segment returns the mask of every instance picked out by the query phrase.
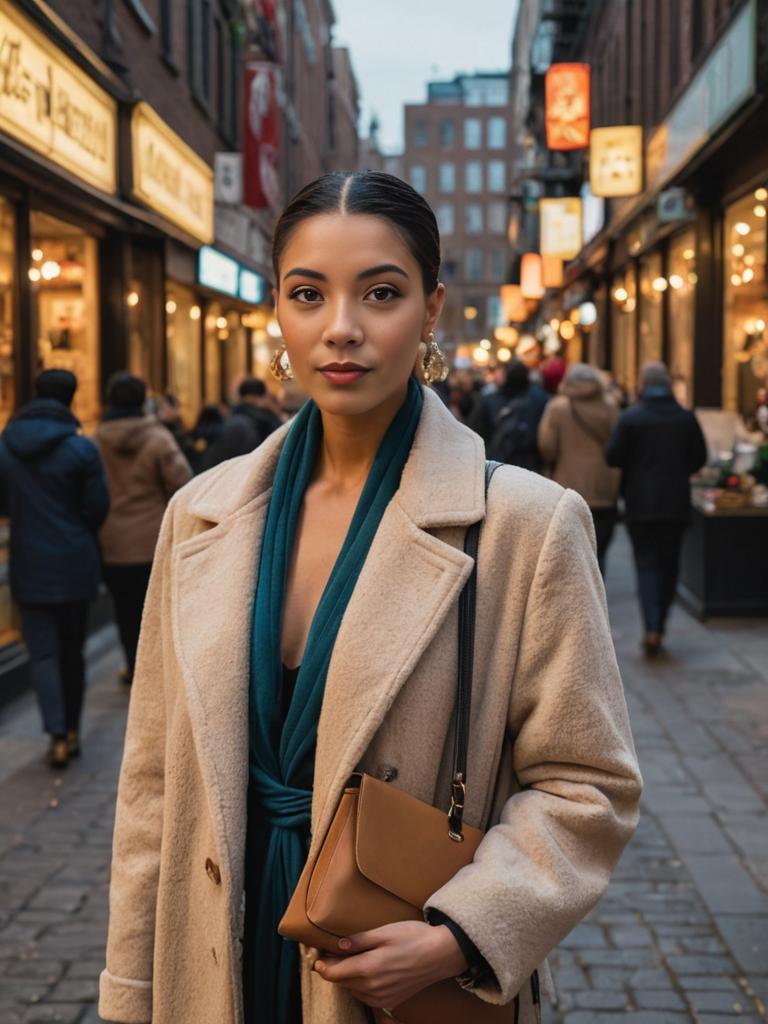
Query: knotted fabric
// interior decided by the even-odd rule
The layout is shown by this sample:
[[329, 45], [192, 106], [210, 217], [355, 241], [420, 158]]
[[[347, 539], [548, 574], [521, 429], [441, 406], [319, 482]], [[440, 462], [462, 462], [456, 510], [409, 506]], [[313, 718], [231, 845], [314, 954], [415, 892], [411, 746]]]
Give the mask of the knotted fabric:
[[258, 1010], [258, 1019], [275, 1024], [292, 1024], [299, 976], [297, 945], [278, 936], [277, 927], [303, 868], [308, 846], [316, 737], [328, 668], [340, 624], [387, 505], [397, 490], [411, 447], [422, 408], [422, 388], [411, 378], [405, 400], [383, 438], [356, 507], [349, 529], [314, 616], [285, 721], [280, 720], [280, 697], [283, 672], [281, 653], [282, 620], [287, 578], [300, 510], [318, 455], [322, 437], [320, 409], [312, 402], [305, 403], [290, 429], [278, 460], [262, 543], [253, 615], [249, 707], [249, 814], [246, 859], [246, 919], [244, 965], [246, 1005]]

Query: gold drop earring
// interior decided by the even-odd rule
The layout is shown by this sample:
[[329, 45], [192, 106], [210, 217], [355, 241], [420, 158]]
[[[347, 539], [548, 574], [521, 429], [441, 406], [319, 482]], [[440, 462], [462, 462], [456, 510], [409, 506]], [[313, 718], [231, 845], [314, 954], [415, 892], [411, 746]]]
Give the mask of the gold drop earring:
[[422, 343], [426, 348], [423, 359], [423, 372], [425, 381], [431, 385], [445, 380], [449, 374], [450, 368], [434, 337], [434, 332], [429, 332], [427, 341]]
[[270, 362], [270, 371], [274, 378], [281, 382], [293, 381], [295, 378], [290, 362], [287, 350], [284, 341], [275, 352]]

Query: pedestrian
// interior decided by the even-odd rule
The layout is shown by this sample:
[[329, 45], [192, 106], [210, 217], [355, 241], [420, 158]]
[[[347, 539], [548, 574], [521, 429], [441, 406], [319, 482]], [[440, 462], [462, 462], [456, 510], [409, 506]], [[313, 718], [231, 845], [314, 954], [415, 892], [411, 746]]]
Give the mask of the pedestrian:
[[622, 470], [621, 489], [625, 504], [625, 518], [634, 550], [639, 595], [645, 630], [642, 646], [647, 657], [656, 657], [661, 651], [669, 611], [676, 592], [683, 535], [691, 514], [689, 477], [704, 465], [707, 456], [706, 443], [694, 413], [683, 408], [674, 397], [670, 375], [664, 363], [650, 362], [642, 369], [639, 403], [622, 413], [608, 441], [605, 451], [608, 464]]
[[540, 368], [541, 382], [543, 389], [551, 396], [556, 395], [565, 376], [567, 368], [566, 360], [559, 354], [552, 354], [547, 356], [542, 363]]
[[[597, 901], [636, 822], [640, 784], [585, 503], [549, 480], [507, 466], [497, 470], [487, 499], [483, 444], [415, 377], [418, 363], [429, 380], [441, 377], [445, 363], [434, 338], [446, 290], [439, 282], [440, 242], [434, 213], [417, 191], [387, 173], [329, 173], [301, 190], [277, 222], [273, 246], [277, 316], [284, 340], [271, 365], [280, 379], [294, 379], [309, 398], [295, 419], [248, 456], [223, 464], [185, 488], [171, 503], [158, 545], [131, 704], [117, 808], [107, 965], [101, 979], [100, 1015], [107, 1019], [177, 1023], [354, 1024], [397, 1018], [397, 1006], [436, 980], [460, 977], [473, 1002], [467, 1020], [484, 1021], [486, 1002], [506, 1005], [525, 1024], [538, 1016], [538, 973], [548, 952]], [[352, 771], [362, 768], [399, 791], [440, 805], [451, 771], [459, 600], [473, 560], [462, 551], [465, 529], [481, 520], [474, 689], [466, 811], [467, 822], [488, 830], [475, 858], [427, 901], [426, 916], [343, 937], [322, 955], [279, 938], [277, 926], [307, 857], [316, 855]]]
[[104, 579], [113, 598], [115, 614], [126, 663], [122, 678], [127, 683], [132, 682], [142, 613], [156, 543], [166, 506], [171, 496], [192, 477], [190, 466], [172, 435], [155, 416], [145, 415], [146, 385], [141, 379], [127, 372], [118, 372], [109, 380], [107, 396], [108, 408], [94, 435], [105, 465], [111, 502], [109, 515], [100, 532]]
[[540, 400], [540, 387], [534, 392], [530, 381], [529, 370], [520, 360], [514, 359], [506, 365], [504, 383], [494, 392], [480, 396], [467, 421], [469, 427], [477, 432], [485, 440], [488, 457], [494, 460], [539, 472], [541, 464], [537, 441], [537, 430], [546, 402]]
[[270, 406], [264, 381], [250, 376], [241, 382], [238, 389], [239, 402], [233, 406], [231, 414], [216, 438], [207, 448], [201, 460], [201, 470], [207, 470], [228, 459], [251, 452], [282, 424]]
[[762, 387], [757, 390], [755, 411], [753, 417], [754, 430], [761, 433], [764, 440], [768, 440], [768, 389]]
[[97, 595], [100, 578], [97, 532], [108, 513], [109, 499], [101, 458], [94, 443], [81, 435], [79, 422], [69, 410], [78, 384], [75, 375], [63, 369], [43, 370], [34, 383], [35, 396], [12, 417], [0, 439], [0, 511], [10, 517], [10, 584], [13, 598], [20, 608], [23, 635], [30, 659], [30, 677], [50, 741], [47, 759], [52, 768], [62, 768], [81, 751], [79, 735], [85, 684], [84, 648], [89, 604]]
[[157, 416], [159, 421], [171, 434], [185, 456], [190, 462], [190, 455], [192, 448], [192, 441], [183, 419], [181, 404], [177, 396], [170, 390], [161, 395], [158, 403]]
[[206, 465], [206, 454], [209, 448], [214, 444], [224, 427], [225, 417], [220, 407], [213, 404], [202, 406], [196, 422], [190, 434], [191, 446], [188, 458], [194, 475], [202, 472]]
[[606, 555], [617, 520], [617, 502], [620, 478], [620, 472], [609, 467], [605, 461], [604, 448], [618, 417], [618, 409], [608, 395], [600, 371], [586, 364], [574, 363], [568, 367], [558, 395], [548, 403], [538, 429], [538, 445], [543, 462], [551, 466], [553, 479], [563, 487], [571, 488], [581, 494], [589, 506], [595, 528], [598, 563], [604, 576]]

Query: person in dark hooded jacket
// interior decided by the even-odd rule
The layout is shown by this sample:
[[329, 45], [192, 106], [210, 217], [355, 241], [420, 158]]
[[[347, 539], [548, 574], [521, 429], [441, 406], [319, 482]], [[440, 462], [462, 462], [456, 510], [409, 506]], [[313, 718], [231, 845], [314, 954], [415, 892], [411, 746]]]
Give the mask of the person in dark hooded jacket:
[[69, 756], [79, 754], [79, 730], [85, 680], [83, 652], [88, 605], [97, 595], [100, 578], [97, 532], [109, 512], [109, 499], [101, 457], [94, 443], [80, 434], [80, 424], [69, 409], [77, 387], [76, 376], [64, 370], [46, 370], [35, 381], [35, 399], [23, 406], [11, 419], [0, 438], [0, 511], [10, 516], [10, 578], [12, 595], [21, 610], [23, 636], [29, 653], [31, 678], [40, 707], [44, 728], [51, 738], [48, 760], [53, 767], [65, 767]]
[[144, 603], [156, 544], [166, 506], [173, 494], [191, 478], [192, 471], [176, 440], [156, 416], [143, 414], [147, 387], [141, 379], [124, 370], [113, 375], [108, 385], [107, 408], [103, 421], [96, 430], [95, 438], [104, 462], [112, 504], [109, 515], [100, 532], [104, 577], [113, 599], [116, 618], [127, 665], [123, 678], [128, 684], [132, 680]]

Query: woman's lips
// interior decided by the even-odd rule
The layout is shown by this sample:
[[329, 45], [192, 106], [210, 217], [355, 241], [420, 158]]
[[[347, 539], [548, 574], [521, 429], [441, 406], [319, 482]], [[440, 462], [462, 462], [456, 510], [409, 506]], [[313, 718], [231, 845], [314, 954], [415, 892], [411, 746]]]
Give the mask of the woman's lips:
[[358, 367], [351, 367], [347, 368], [339, 367], [326, 367], [319, 370], [323, 377], [331, 383], [338, 385], [348, 385], [360, 380], [369, 370]]

